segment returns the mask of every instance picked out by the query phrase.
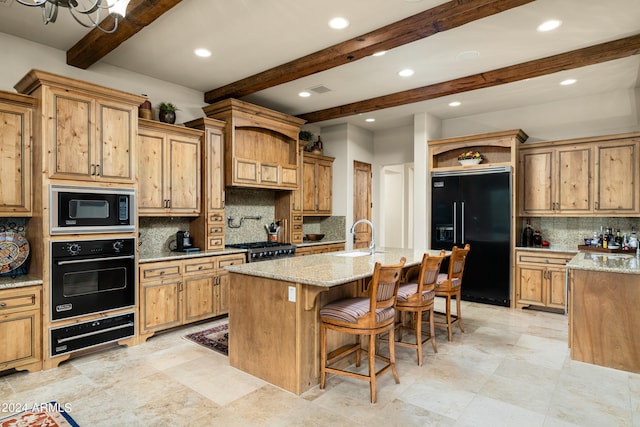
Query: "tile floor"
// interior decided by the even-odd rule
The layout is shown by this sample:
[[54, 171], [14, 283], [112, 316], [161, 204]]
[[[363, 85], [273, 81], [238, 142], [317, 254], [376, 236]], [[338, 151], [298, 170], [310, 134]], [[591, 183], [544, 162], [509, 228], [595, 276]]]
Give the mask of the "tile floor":
[[422, 367], [417, 367], [414, 350], [397, 348], [398, 369], [401, 383], [396, 386], [390, 373], [379, 379], [378, 404], [370, 405], [368, 383], [343, 377], [330, 376], [325, 391], [315, 387], [301, 396], [296, 396], [230, 367], [226, 357], [181, 338], [185, 334], [212, 326], [221, 320], [187, 327], [157, 335], [143, 344], [130, 348], [118, 347], [73, 359], [52, 370], [31, 373], [13, 373], [0, 377], [0, 404], [56, 401], [70, 406], [70, 413], [81, 426], [367, 426], [631, 426], [640, 427], [640, 375], [570, 361], [566, 343], [567, 317], [560, 315], [530, 310], [517, 310], [463, 302], [466, 334], [455, 330], [453, 343], [447, 342], [443, 329], [437, 331], [438, 354], [434, 354], [429, 343], [425, 345], [425, 359]]

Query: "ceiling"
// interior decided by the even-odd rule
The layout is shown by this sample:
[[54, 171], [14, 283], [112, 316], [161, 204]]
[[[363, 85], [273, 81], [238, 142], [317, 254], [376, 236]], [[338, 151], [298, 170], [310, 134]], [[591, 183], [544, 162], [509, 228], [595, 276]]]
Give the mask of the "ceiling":
[[[396, 47], [379, 57], [367, 56], [239, 97], [243, 100], [294, 115], [302, 115], [348, 105], [347, 113], [334, 113], [316, 124], [324, 125], [348, 122], [374, 131], [412, 123], [412, 114], [425, 112], [444, 119], [555, 101], [561, 99], [640, 87], [640, 49], [635, 38], [629, 53], [613, 60], [585, 62], [560, 67], [552, 73], [525, 79], [514, 77], [512, 82], [469, 91], [462, 83], [456, 85], [458, 93], [417, 101], [407, 95], [394, 98], [413, 100], [408, 104], [372, 111], [371, 105], [388, 105], [371, 101], [365, 110], [359, 110], [360, 102], [451, 81], [474, 75], [481, 79], [490, 71], [634, 36], [640, 35], [640, 3], [636, 0], [538, 0], [533, 2], [520, 1], [521, 5]], [[314, 53], [353, 39], [440, 5], [474, 7], [489, 3], [513, 4], [519, 1], [500, 0], [322, 0], [184, 0], [177, 4], [105, 56], [100, 61], [135, 72], [198, 90], [206, 93]], [[61, 10], [56, 23], [43, 25], [40, 8], [25, 7], [14, 0], [0, 0], [0, 29], [4, 32], [68, 52], [89, 31], [74, 22], [66, 10]], [[559, 19], [563, 23], [558, 29], [545, 33], [536, 32], [536, 26], [548, 19]], [[351, 22], [345, 30], [332, 30], [326, 23], [335, 16], [343, 16]], [[319, 87], [329, 90], [302, 99], [297, 93]], [[208, 48], [213, 56], [203, 59], [192, 54], [195, 48]], [[402, 68], [413, 68], [416, 74], [404, 79], [396, 74]], [[561, 87], [558, 82], [568, 78], [578, 79], [575, 85]], [[461, 102], [460, 107], [448, 107], [453, 99]], [[297, 75], [285, 67], [283, 76]], [[365, 122], [364, 118], [376, 118], [374, 123]]]

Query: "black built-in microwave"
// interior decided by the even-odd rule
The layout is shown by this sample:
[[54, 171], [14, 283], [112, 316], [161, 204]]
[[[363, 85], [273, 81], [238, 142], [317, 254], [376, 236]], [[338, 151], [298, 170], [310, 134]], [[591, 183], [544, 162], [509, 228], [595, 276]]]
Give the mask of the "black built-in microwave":
[[50, 229], [51, 235], [68, 234], [135, 232], [135, 188], [113, 188], [74, 186], [68, 186], [52, 184], [50, 188], [51, 225]]

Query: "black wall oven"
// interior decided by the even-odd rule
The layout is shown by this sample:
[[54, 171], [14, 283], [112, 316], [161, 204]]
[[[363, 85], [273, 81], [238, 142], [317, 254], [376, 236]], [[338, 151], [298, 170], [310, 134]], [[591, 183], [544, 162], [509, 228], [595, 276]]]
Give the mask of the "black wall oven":
[[135, 273], [136, 267], [135, 252], [136, 246], [134, 238], [116, 238], [110, 239], [62, 241], [51, 241], [51, 293], [51, 321], [55, 321], [135, 306]]

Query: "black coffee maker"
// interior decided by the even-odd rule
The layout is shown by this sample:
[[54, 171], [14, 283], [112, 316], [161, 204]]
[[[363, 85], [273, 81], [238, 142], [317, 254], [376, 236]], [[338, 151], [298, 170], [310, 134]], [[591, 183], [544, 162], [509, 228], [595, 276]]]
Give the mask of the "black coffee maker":
[[199, 248], [193, 247], [193, 243], [189, 231], [178, 231], [176, 235], [176, 250], [183, 252], [192, 252], [199, 251]]

